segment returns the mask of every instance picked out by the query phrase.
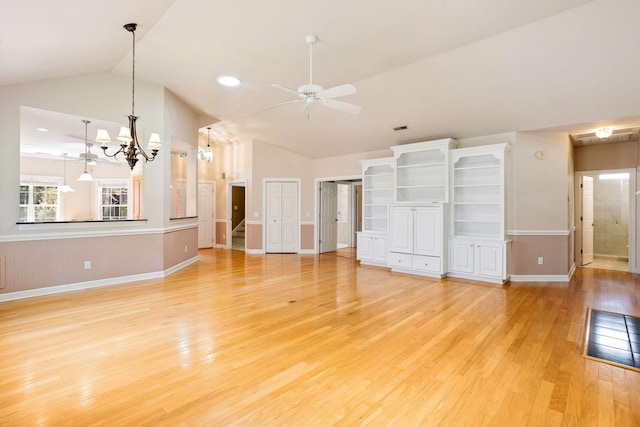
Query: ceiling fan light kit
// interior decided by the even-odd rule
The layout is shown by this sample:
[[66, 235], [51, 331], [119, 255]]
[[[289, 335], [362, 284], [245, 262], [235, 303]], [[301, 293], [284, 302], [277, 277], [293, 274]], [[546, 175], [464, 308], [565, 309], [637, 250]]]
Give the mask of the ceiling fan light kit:
[[303, 114], [304, 118], [309, 119], [314, 106], [318, 104], [347, 113], [356, 114], [361, 111], [361, 107], [353, 104], [335, 100], [334, 98], [340, 97], [356, 93], [356, 89], [351, 84], [345, 84], [333, 87], [325, 90], [322, 86], [313, 83], [313, 46], [319, 39], [313, 35], [308, 35], [304, 38], [309, 47], [309, 83], [301, 86], [296, 90], [277, 84], [272, 84], [272, 86], [289, 93], [297, 95], [299, 99], [282, 103], [275, 105], [281, 105], [290, 103], [303, 102], [304, 106]]

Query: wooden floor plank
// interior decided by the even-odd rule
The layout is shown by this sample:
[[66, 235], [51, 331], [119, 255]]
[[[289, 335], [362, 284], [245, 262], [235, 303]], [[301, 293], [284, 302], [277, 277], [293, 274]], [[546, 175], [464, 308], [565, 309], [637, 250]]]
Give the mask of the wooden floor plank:
[[640, 316], [640, 277], [624, 272], [579, 268], [570, 283], [514, 283], [503, 286], [458, 279], [433, 279], [393, 273], [383, 268], [361, 267], [353, 258], [333, 255], [250, 254], [212, 249], [200, 251], [200, 261], [167, 277], [82, 291], [0, 303], [0, 425], [22, 426], [217, 425], [488, 425], [640, 425], [640, 373], [586, 359], [581, 355], [587, 308], [593, 308]]

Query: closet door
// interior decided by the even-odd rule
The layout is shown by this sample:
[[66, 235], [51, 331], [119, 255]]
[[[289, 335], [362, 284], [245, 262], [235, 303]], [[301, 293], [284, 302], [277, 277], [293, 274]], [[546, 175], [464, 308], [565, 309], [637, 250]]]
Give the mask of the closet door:
[[280, 252], [293, 253], [298, 253], [298, 186], [297, 182], [283, 182], [281, 186], [281, 238], [282, 246]]
[[298, 186], [297, 182], [274, 182], [266, 182], [266, 234], [265, 238], [266, 244], [265, 252], [278, 253], [294, 253], [298, 251]]

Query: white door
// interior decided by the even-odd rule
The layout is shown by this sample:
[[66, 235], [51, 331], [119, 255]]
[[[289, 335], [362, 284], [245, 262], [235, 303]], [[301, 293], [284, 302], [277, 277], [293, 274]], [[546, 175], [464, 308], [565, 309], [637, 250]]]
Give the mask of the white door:
[[414, 209], [410, 207], [389, 207], [389, 251], [412, 254], [414, 250], [413, 242], [414, 228]]
[[415, 208], [415, 244], [414, 254], [433, 256], [441, 256], [441, 249], [442, 245], [441, 240], [441, 214], [439, 208], [431, 207]]
[[298, 186], [297, 182], [281, 182], [281, 238], [282, 246], [280, 252], [287, 253], [296, 253], [298, 250]]
[[266, 186], [266, 252], [281, 252], [282, 248], [282, 204], [281, 202], [282, 182], [268, 182]]
[[198, 248], [209, 248], [213, 246], [214, 242], [215, 218], [215, 187], [213, 183], [198, 183]]
[[266, 234], [265, 238], [266, 244], [265, 252], [278, 253], [298, 252], [298, 186], [297, 182], [267, 182], [265, 195], [266, 199]]
[[320, 253], [337, 251], [337, 184], [334, 182], [320, 182]]
[[588, 176], [583, 176], [581, 184], [582, 196], [582, 244], [581, 255], [582, 253], [581, 265], [586, 265], [593, 262], [593, 213], [593, 178]]

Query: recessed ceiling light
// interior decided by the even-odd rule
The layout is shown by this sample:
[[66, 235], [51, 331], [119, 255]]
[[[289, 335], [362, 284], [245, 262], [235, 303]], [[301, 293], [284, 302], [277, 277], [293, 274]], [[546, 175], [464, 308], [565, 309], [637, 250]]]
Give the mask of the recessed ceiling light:
[[37, 131], [44, 132], [48, 132], [48, 129], [44, 128], [36, 128]]
[[221, 76], [217, 78], [218, 83], [224, 86], [231, 87], [235, 87], [240, 85], [241, 84], [241, 80], [235, 77], [231, 76]]

